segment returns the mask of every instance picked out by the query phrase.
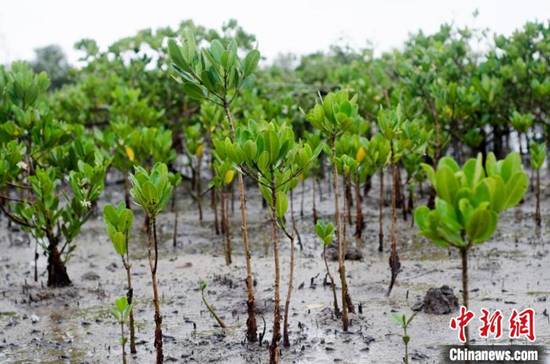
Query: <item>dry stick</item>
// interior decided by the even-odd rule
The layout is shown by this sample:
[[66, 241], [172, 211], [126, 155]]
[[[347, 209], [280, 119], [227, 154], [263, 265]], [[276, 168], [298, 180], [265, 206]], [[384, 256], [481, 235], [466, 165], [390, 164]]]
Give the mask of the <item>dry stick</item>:
[[303, 246], [302, 242], [301, 237], [297, 228], [296, 221], [294, 213], [293, 192], [291, 189], [290, 194], [290, 202], [291, 218], [293, 234], [295, 234], [298, 240], [298, 244], [300, 248], [301, 251], [303, 251]]
[[[241, 228], [246, 264], [246, 269], [247, 273], [246, 277], [247, 293], [247, 306], [248, 310], [247, 331], [247, 337], [248, 341], [253, 342], [257, 341], [257, 327], [255, 311], [255, 303], [253, 285], [252, 271], [251, 256], [249, 248], [246, 208], [246, 202], [244, 182], [242, 174], [238, 172], [238, 183], [240, 199], [241, 221]], [[224, 110], [231, 127], [231, 135], [233, 140], [235, 140], [235, 123], [231, 114], [228, 103], [224, 100]]]
[[[469, 307], [468, 274], [468, 253], [469, 245], [464, 248], [460, 249], [461, 254], [462, 268], [462, 282], [463, 300], [463, 304], [466, 308], [467, 311]], [[469, 343], [469, 332], [467, 324], [465, 330], [465, 334], [466, 340], [465, 344], [468, 345]]]
[[361, 196], [360, 189], [359, 176], [357, 176], [355, 184], [354, 183], [355, 197], [356, 216], [355, 223], [355, 237], [360, 240], [361, 239], [363, 230], [365, 226], [362, 210]]
[[201, 175], [201, 171], [202, 157], [198, 157], [197, 168], [197, 172], [195, 181], [196, 185], [197, 200], [199, 213], [199, 222], [202, 227], [203, 222], [203, 218], [202, 199], [202, 194]]
[[301, 193], [300, 212], [300, 217], [303, 218], [304, 214], [304, 203], [305, 185], [305, 178], [301, 183]]
[[173, 213], [174, 213], [173, 232], [173, 238], [172, 236], [173, 244], [174, 249], [177, 245], [178, 224], [179, 211], [177, 207], [176, 194], [177, 196], [177, 186], [173, 189], [172, 196], [172, 204], [171, 208]]
[[345, 220], [349, 226], [352, 226], [351, 209], [352, 203], [353, 203], [352, 199], [351, 186], [351, 175], [345, 176], [344, 174], [345, 200]]
[[288, 234], [285, 229], [285, 233], [290, 241], [290, 260], [289, 279], [288, 283], [287, 294], [285, 302], [284, 316], [283, 333], [283, 345], [286, 347], [290, 347], [289, 335], [288, 330], [288, 320], [290, 307], [291, 295], [293, 288], [294, 263], [295, 259], [294, 242], [294, 234]]
[[[131, 267], [130, 263], [129, 252], [127, 248], [126, 255], [126, 259], [122, 255], [122, 262], [124, 267], [126, 271], [127, 279], [127, 284], [128, 288], [127, 293], [127, 300], [129, 305], [132, 305], [133, 299], [133, 290], [131, 278]], [[132, 354], [138, 353], [137, 352], [135, 340], [135, 325], [134, 321], [133, 308], [131, 308], [129, 315], [130, 339], [130, 350]], [[126, 234], [126, 241], [128, 241], [128, 234]]]
[[330, 271], [326, 255], [326, 247], [323, 243], [323, 258], [328, 277], [329, 277], [331, 284], [331, 288], [333, 295], [333, 299], [334, 313], [337, 318], [340, 314], [340, 310], [339, 310], [335, 284], [334, 279]]
[[37, 262], [39, 258], [38, 249], [38, 240], [39, 239], [35, 238], [35, 242], [34, 259], [34, 281], [37, 282], [38, 280], [38, 271]]
[[220, 209], [219, 214], [221, 219], [220, 223], [221, 233], [224, 234], [225, 234], [225, 222], [223, 218], [223, 187], [222, 187], [219, 192], [220, 202]]
[[408, 214], [411, 216], [411, 227], [414, 227], [414, 213], [413, 215], [414, 208], [414, 204], [415, 192], [413, 188], [409, 184], [409, 195], [407, 207]]
[[[279, 342], [281, 337], [280, 330], [280, 278], [279, 255], [279, 245], [277, 233], [276, 211], [275, 207], [277, 203], [275, 190], [273, 187], [272, 192], [271, 219], [272, 225], [272, 232], [271, 230], [274, 257], [275, 271], [274, 302], [274, 318], [273, 323], [272, 338], [269, 349], [270, 355], [270, 364], [276, 364], [280, 363], [280, 357]], [[272, 186], [276, 185], [275, 184], [274, 180], [272, 180]]]
[[398, 207], [400, 204], [400, 206], [402, 210], [402, 216], [404, 221], [407, 221], [407, 209], [406, 207], [404, 193], [401, 182], [401, 173], [400, 168], [401, 167], [397, 166], [397, 183], [396, 188], [398, 199]]
[[379, 244], [378, 251], [381, 252], [383, 251], [384, 232], [383, 219], [384, 202], [385, 198], [384, 193], [384, 173], [383, 169], [381, 169], [380, 174], [380, 181], [379, 204]]
[[[217, 188], [213, 187], [210, 192], [211, 192], [211, 207], [213, 211], [214, 215], [214, 222], [215, 234], [218, 235], [220, 234], [218, 215], [217, 206], [217, 194], [216, 189]], [[211, 171], [211, 175], [214, 176], [215, 174], [214, 167], [214, 158], [212, 155], [211, 160], [210, 167]]]
[[[154, 317], [155, 323], [155, 335], [154, 346], [156, 350], [156, 363], [159, 364], [163, 363], [163, 347], [162, 330], [161, 326], [162, 322], [162, 318], [160, 312], [160, 305], [158, 288], [157, 277], [158, 253], [158, 249], [156, 231], [156, 224], [155, 217], [151, 216], [149, 218], [150, 225], [148, 229], [148, 236], [149, 240], [148, 253], [149, 263], [152, 277], [153, 297], [153, 302], [155, 313]], [[151, 248], [154, 248], [154, 256], [152, 256]]]
[[220, 234], [220, 230], [218, 217], [217, 204], [217, 189], [212, 187], [211, 192], [211, 207], [213, 211], [214, 215], [214, 222], [215, 234], [218, 235]]
[[225, 252], [225, 259], [226, 265], [231, 265], [232, 263], [231, 235], [230, 230], [228, 214], [228, 202], [227, 195], [225, 189], [222, 189], [222, 199], [221, 201], [223, 214], [222, 215], [222, 219], [224, 228]]
[[314, 226], [317, 222], [318, 220], [318, 215], [316, 207], [316, 183], [315, 178], [312, 182], [312, 202], [313, 200], [312, 206], [312, 210], [313, 222]]
[[538, 168], [536, 171], [536, 208], [535, 217], [536, 227], [540, 229], [542, 218], [541, 220], [540, 200], [540, 171]]
[[[342, 316], [343, 330], [347, 332], [349, 325], [347, 298], [347, 287], [345, 266], [344, 259], [344, 244], [342, 234], [342, 224], [340, 220], [339, 203], [338, 173], [336, 164], [333, 163], [332, 171], [333, 177], [334, 201], [335, 211], [336, 233], [338, 248], [338, 255], [339, 273], [341, 282], [342, 300]], [[336, 151], [335, 136], [332, 139], [332, 157], [336, 157]]]
[[[397, 174], [398, 172], [395, 161], [392, 165], [392, 177], [393, 182], [392, 191], [392, 212], [391, 237], [391, 251], [389, 259], [389, 263], [391, 271], [391, 279], [389, 287], [386, 295], [389, 296], [395, 283], [398, 274], [401, 266], [397, 250], [397, 233], [396, 229], [397, 221], [397, 194], [398, 192], [396, 188], [398, 181]], [[392, 149], [392, 159], [393, 157], [393, 147]]]
[[204, 289], [201, 289], [201, 292], [202, 300], [205, 305], [210, 313], [211, 314], [222, 329], [226, 329], [227, 327], [223, 320], [218, 316], [213, 307], [207, 301], [204, 294]]
[[[348, 195], [346, 190], [347, 182], [347, 178], [344, 174], [342, 177], [343, 181], [344, 191], [343, 197], [344, 195], [343, 218], [342, 216], [343, 223], [342, 221], [342, 226], [343, 234], [342, 232], [343, 241], [347, 243], [347, 223], [349, 212], [349, 204]], [[347, 251], [346, 247], [344, 247], [344, 258], [345, 260], [345, 255]]]
[[124, 188], [124, 197], [126, 208], [131, 208], [130, 198], [129, 187], [128, 172], [125, 172], [124, 175], [124, 182], [123, 180]]

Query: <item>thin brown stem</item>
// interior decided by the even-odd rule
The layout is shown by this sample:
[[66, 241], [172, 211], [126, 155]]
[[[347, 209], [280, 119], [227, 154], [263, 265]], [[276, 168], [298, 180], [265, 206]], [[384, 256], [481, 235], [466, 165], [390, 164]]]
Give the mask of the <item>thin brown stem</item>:
[[334, 279], [330, 271], [326, 254], [326, 246], [323, 245], [323, 258], [327, 274], [331, 283], [331, 288], [333, 295], [333, 301], [334, 313], [337, 318], [340, 314], [340, 310], [339, 310], [335, 284]]
[[205, 305], [210, 313], [222, 329], [226, 329], [227, 327], [224, 321], [219, 317], [215, 311], [215, 310], [212, 305], [209, 304], [206, 299], [204, 293], [204, 289], [202, 289], [201, 292], [202, 300]]
[[[345, 257], [344, 244], [342, 233], [342, 224], [340, 216], [339, 201], [338, 173], [336, 164], [334, 162], [332, 167], [334, 198], [336, 233], [338, 249], [338, 255], [339, 273], [341, 282], [342, 300], [342, 322], [344, 331], [348, 331], [349, 326], [348, 309], [348, 305], [346, 304], [347, 298], [347, 289], [346, 272], [344, 260]], [[335, 138], [331, 139], [332, 149], [332, 154], [333, 162], [336, 155], [336, 147]]]
[[[397, 204], [398, 192], [396, 187], [398, 184], [398, 171], [395, 161], [392, 165], [392, 177], [393, 182], [392, 187], [392, 204], [391, 208], [392, 212], [391, 231], [390, 233], [391, 237], [391, 251], [389, 259], [389, 264], [391, 272], [391, 279], [389, 287], [387, 292], [387, 296], [389, 296], [396, 281], [401, 265], [398, 254], [397, 249]], [[392, 159], [393, 157], [393, 148], [392, 150]]]
[[381, 252], [383, 251], [384, 233], [384, 227], [383, 223], [384, 215], [384, 202], [385, 198], [384, 193], [384, 173], [383, 168], [380, 172], [380, 180], [379, 203], [379, 244], [378, 251]]
[[285, 347], [289, 347], [290, 343], [288, 330], [289, 322], [289, 313], [290, 307], [291, 295], [293, 288], [294, 263], [295, 259], [294, 242], [294, 235], [289, 237], [290, 243], [290, 257], [289, 278], [288, 285], [287, 294], [285, 302], [284, 321], [283, 330], [283, 344]]
[[[279, 251], [279, 246], [277, 230], [277, 219], [275, 207], [277, 203], [275, 190], [273, 187], [272, 192], [271, 219], [272, 227], [271, 235], [273, 248], [275, 270], [274, 293], [274, 312], [272, 336], [271, 344], [269, 348], [270, 356], [270, 364], [276, 364], [280, 363], [280, 355], [279, 342], [281, 338], [280, 329], [280, 274]], [[272, 186], [275, 185], [273, 182]]]
[[228, 210], [228, 199], [227, 192], [222, 188], [222, 197], [221, 201], [222, 211], [222, 217], [224, 229], [224, 242], [225, 240], [224, 248], [225, 246], [224, 252], [226, 265], [231, 265], [232, 263], [231, 231], [229, 223]]
[[[244, 182], [242, 174], [238, 173], [238, 184], [240, 200], [241, 222], [241, 229], [246, 265], [247, 306], [248, 310], [247, 329], [247, 337], [248, 341], [253, 342], [257, 341], [257, 327], [255, 309], [255, 303], [253, 283], [251, 256], [249, 246], [247, 221], [246, 202], [246, 198]], [[231, 136], [234, 141], [235, 139], [235, 123], [228, 103], [224, 100], [224, 110], [231, 128]]]
[[148, 215], [150, 225], [148, 229], [148, 236], [149, 240], [148, 253], [149, 263], [151, 272], [153, 293], [153, 303], [155, 312], [154, 316], [155, 324], [155, 335], [154, 346], [156, 350], [156, 363], [159, 364], [163, 363], [163, 353], [162, 322], [162, 317], [160, 311], [160, 301], [157, 277], [158, 251], [156, 232], [156, 224], [155, 217]]
[[[463, 303], [464, 307], [468, 310], [469, 306], [469, 298], [468, 275], [468, 247], [460, 249], [462, 266], [462, 283]], [[465, 334], [466, 340], [465, 344], [468, 345], [469, 343], [469, 334], [468, 325], [465, 328]]]

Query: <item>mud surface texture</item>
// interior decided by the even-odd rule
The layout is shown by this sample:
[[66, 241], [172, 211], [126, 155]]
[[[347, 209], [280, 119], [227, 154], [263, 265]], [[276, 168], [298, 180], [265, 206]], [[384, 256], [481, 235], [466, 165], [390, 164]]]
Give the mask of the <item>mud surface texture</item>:
[[[362, 242], [353, 239], [354, 226], [346, 226], [348, 246], [361, 252], [346, 262], [350, 292], [357, 309], [352, 315], [349, 333], [342, 332], [340, 320], [333, 315], [331, 288], [324, 282], [325, 270], [320, 243], [315, 236], [310, 207], [311, 181], [307, 181], [304, 217], [296, 214], [303, 250], [296, 249], [295, 287], [290, 310], [290, 348], [282, 348], [282, 363], [399, 363], [403, 354], [401, 331], [390, 317], [395, 312], [410, 314], [414, 303], [424, 302], [424, 311], [419, 311], [409, 329], [412, 363], [439, 363], [439, 344], [457, 344], [457, 333], [449, 330], [449, 319], [457, 312], [455, 303], [448, 299], [450, 288], [460, 300], [461, 278], [460, 259], [456, 251], [439, 248], [417, 235], [410, 221], [399, 220], [398, 235], [402, 270], [390, 297], [385, 297], [390, 275], [388, 264], [389, 241], [385, 241], [384, 252], [378, 253], [378, 186], [374, 183], [370, 196], [362, 202], [366, 225]], [[273, 259], [267, 226], [268, 216], [261, 203], [257, 190], [250, 188], [248, 203], [259, 334], [265, 331], [262, 346], [246, 342], [246, 316], [245, 265], [239, 231], [238, 200], [230, 218], [233, 235], [233, 265], [226, 266], [223, 253], [223, 236], [214, 234], [214, 214], [206, 207], [203, 226], [199, 224], [194, 201], [184, 197], [178, 201], [179, 229], [176, 248], [172, 247], [173, 214], [168, 212], [159, 217], [160, 255], [158, 272], [163, 322], [165, 363], [267, 363], [273, 307]], [[34, 242], [21, 232], [8, 228], [6, 218], [1, 216], [0, 224], [0, 363], [120, 363], [119, 328], [109, 312], [115, 298], [125, 294], [125, 272], [108, 239], [101, 219], [97, 215], [84, 226], [74, 255], [66, 267], [74, 285], [67, 288], [46, 289], [45, 257], [40, 255], [38, 282], [34, 282]], [[534, 200], [531, 192], [520, 206], [503, 215], [493, 240], [472, 249], [470, 256], [470, 309], [479, 315], [481, 308], [500, 309], [506, 319], [513, 309], [535, 308], [537, 344], [550, 346], [550, 326], [548, 316], [550, 297], [550, 213], [548, 178], [542, 188], [543, 227], [539, 236], [534, 227]], [[145, 237], [141, 228], [143, 217], [136, 208], [135, 230], [130, 244], [133, 274], [137, 354], [128, 358], [130, 363], [154, 363], [154, 325]], [[198, 283], [202, 279], [208, 280], [207, 297], [229, 328], [222, 332], [202, 303]], [[321, 219], [332, 219], [332, 198], [324, 186], [323, 201], [316, 201]], [[282, 287], [286, 287], [288, 276], [289, 242], [281, 238]], [[107, 202], [123, 201], [121, 186], [109, 185], [97, 210]], [[473, 344], [495, 343], [494, 339], [480, 339], [477, 334], [479, 323], [474, 321], [470, 329]], [[333, 275], [337, 275], [337, 263], [329, 261]], [[386, 207], [386, 228], [389, 232], [389, 211]], [[300, 197], [295, 195], [294, 207], [300, 205]]]

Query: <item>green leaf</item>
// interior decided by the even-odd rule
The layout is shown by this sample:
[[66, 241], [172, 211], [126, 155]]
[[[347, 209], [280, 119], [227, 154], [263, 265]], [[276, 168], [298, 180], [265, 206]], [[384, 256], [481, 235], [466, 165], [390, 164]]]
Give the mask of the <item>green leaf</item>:
[[168, 52], [171, 59], [177, 67], [181, 69], [181, 70], [185, 70], [188, 66], [187, 61], [186, 63], [181, 52], [180, 48], [173, 39], [169, 39], [168, 44]]
[[509, 154], [504, 160], [502, 164], [500, 174], [504, 182], [507, 183], [510, 178], [517, 172], [522, 171], [521, 157], [520, 157], [519, 153], [513, 152]]
[[437, 167], [437, 169], [439, 169], [443, 167], [446, 167], [454, 173], [460, 170], [460, 168], [456, 161], [451, 157], [447, 156], [445, 156], [439, 160]]
[[504, 209], [507, 209], [516, 206], [521, 200], [525, 194], [528, 188], [528, 184], [529, 184], [527, 175], [522, 171], [513, 174], [506, 183], [505, 188], [505, 193], [506, 193], [504, 205]]
[[111, 237], [114, 248], [118, 255], [125, 255], [127, 251], [126, 236], [121, 232], [116, 231]]
[[480, 243], [490, 238], [494, 232], [496, 228], [496, 223], [498, 218], [497, 214], [492, 211], [488, 209], [483, 207], [478, 207], [473, 213], [469, 221], [466, 225], [466, 231], [469, 241], [473, 243]]
[[219, 39], [216, 39], [211, 42], [210, 48], [210, 52], [217, 63], [221, 63], [222, 54], [223, 54], [225, 50], [223, 45], [220, 41]]
[[256, 68], [259, 62], [260, 58], [260, 53], [258, 50], [254, 49], [249, 52], [246, 56], [244, 60], [243, 71], [244, 78], [245, 78], [252, 74]]
[[445, 200], [450, 203], [454, 203], [454, 198], [459, 186], [456, 178], [454, 174], [450, 168], [446, 166], [441, 166], [443, 167], [437, 169], [435, 173], [435, 182], [436, 180], [435, 188], [439, 197]]
[[405, 324], [406, 326], [406, 319], [404, 314], [398, 313], [393, 313], [391, 316], [391, 317], [395, 323], [396, 322], [399, 326], [404, 327]]
[[185, 82], [183, 86], [183, 90], [186, 95], [193, 99], [201, 101], [202, 100], [206, 97], [206, 95], [202, 87], [199, 86], [193, 83], [187, 82]]
[[276, 195], [276, 210], [277, 216], [280, 220], [281, 219], [285, 216], [285, 214], [288, 208], [288, 201], [287, 196], [286, 194], [282, 192], [278, 192]]

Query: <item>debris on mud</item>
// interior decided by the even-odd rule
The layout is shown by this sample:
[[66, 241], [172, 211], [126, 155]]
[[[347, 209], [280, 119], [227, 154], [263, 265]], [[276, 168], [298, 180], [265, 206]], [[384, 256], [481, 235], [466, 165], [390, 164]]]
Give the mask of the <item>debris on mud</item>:
[[[363, 260], [363, 252], [357, 248], [352, 246], [348, 246], [345, 255], [345, 260], [354, 261], [359, 261]], [[338, 251], [337, 246], [334, 242], [331, 246], [326, 249], [327, 259], [330, 261], [338, 261]]]
[[430, 314], [443, 315], [448, 314], [455, 311], [458, 307], [458, 299], [454, 294], [452, 288], [444, 284], [441, 288], [430, 288], [426, 294], [423, 301], [422, 306], [422, 310], [426, 313]]

